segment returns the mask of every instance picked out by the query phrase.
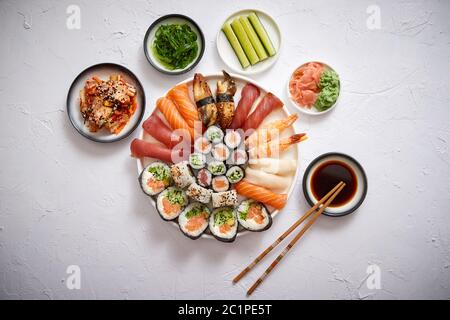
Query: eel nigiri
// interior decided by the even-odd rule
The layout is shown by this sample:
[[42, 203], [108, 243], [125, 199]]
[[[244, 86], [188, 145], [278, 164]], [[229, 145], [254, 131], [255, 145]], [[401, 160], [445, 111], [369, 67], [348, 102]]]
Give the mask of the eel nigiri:
[[260, 144], [273, 140], [274, 138], [278, 138], [282, 131], [283, 131], [292, 125], [298, 118], [298, 114], [293, 114], [288, 117], [283, 119], [277, 120], [274, 121], [262, 126], [258, 129], [246, 139], [245, 144], [248, 147], [255, 147]]
[[[148, 157], [151, 158], [158, 159], [165, 162], [172, 163], [172, 150], [166, 147], [159, 144], [153, 143], [148, 142], [140, 139], [135, 138], [132, 142], [130, 146], [131, 155], [136, 158]], [[180, 158], [183, 155], [179, 154]]]
[[149, 134], [157, 140], [165, 145], [169, 148], [171, 148], [175, 145], [181, 141], [182, 137], [180, 136], [176, 136], [173, 132], [161, 119], [158, 115], [152, 114], [148, 119], [143, 122], [142, 126], [145, 132]]
[[300, 134], [296, 134], [289, 137], [261, 144], [256, 147], [249, 150], [249, 155], [250, 159], [262, 158], [274, 156], [277, 157], [282, 152], [289, 148], [292, 145], [300, 142], [307, 139], [305, 132]]
[[231, 129], [237, 129], [241, 128], [245, 121], [254, 103], [259, 96], [260, 92], [259, 88], [248, 82], [244, 87], [241, 92], [241, 98], [237, 106], [233, 120], [230, 126]]
[[196, 73], [194, 76], [193, 88], [194, 98], [195, 101], [200, 114], [200, 118], [203, 124], [208, 127], [216, 123], [218, 114], [217, 107], [209, 86], [202, 74]]
[[216, 103], [218, 115], [218, 122], [220, 126], [223, 130], [227, 129], [231, 125], [234, 115], [235, 107], [233, 98], [236, 92], [236, 86], [235, 81], [227, 72], [223, 71], [224, 79], [223, 81], [218, 80], [217, 84], [216, 97], [217, 103]]
[[277, 194], [266, 188], [252, 184], [244, 180], [242, 180], [235, 185], [236, 191], [241, 195], [264, 203], [277, 209], [282, 209], [285, 205], [287, 201], [287, 194]]
[[175, 104], [178, 110], [189, 126], [193, 128], [196, 121], [200, 121], [199, 114], [196, 106], [191, 99], [189, 95], [189, 90], [187, 84], [181, 84], [174, 87], [168, 92], [167, 97], [172, 100]]
[[177, 109], [174, 103], [169, 99], [165, 97], [157, 99], [157, 106], [159, 110], [163, 113], [166, 119], [174, 130], [180, 129], [189, 134], [191, 139], [194, 137], [194, 132], [193, 128], [189, 127], [188, 125]]
[[243, 128], [244, 132], [250, 129], [257, 129], [262, 122], [267, 116], [269, 114], [274, 110], [283, 107], [283, 102], [269, 91], [259, 103], [255, 110], [251, 113], [245, 122]]

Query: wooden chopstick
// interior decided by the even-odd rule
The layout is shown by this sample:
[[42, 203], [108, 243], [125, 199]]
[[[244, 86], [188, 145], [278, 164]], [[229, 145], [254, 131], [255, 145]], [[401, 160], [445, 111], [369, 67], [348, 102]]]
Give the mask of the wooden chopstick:
[[305, 220], [325, 202], [343, 183], [342, 181], [337, 184], [334, 188], [321, 199], [308, 211], [288, 229], [267, 248], [253, 261], [233, 279], [233, 283], [236, 283], [243, 277], [258, 263], [269, 253], [290, 234]]
[[259, 278], [255, 282], [249, 289], [247, 292], [247, 296], [251, 295], [253, 292], [262, 282], [267, 276], [285, 256], [302, 236], [312, 225], [318, 218], [326, 208], [342, 190], [345, 186], [344, 182], [338, 189], [325, 203], [314, 215], [308, 222], [291, 241], [285, 248], [282, 252], [271, 264]]

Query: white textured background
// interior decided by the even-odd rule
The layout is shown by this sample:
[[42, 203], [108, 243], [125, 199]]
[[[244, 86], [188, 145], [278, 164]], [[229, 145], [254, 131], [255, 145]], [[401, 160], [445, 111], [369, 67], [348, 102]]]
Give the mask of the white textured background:
[[[356, 157], [366, 169], [369, 180], [369, 191], [365, 202], [357, 213], [341, 219], [322, 217], [252, 297], [264, 299], [320, 298], [345, 299], [450, 298], [450, 14], [450, 1], [376, 1], [381, 10], [381, 30], [368, 30], [366, 8], [374, 1], [213, 1], [153, 1], [119, 4], [114, 1], [2, 1], [0, 5], [0, 116], [0, 298], [66, 299], [127, 298], [245, 298], [245, 290], [267, 265], [269, 259], [235, 287], [231, 283], [232, 277], [307, 209], [299, 184], [284, 211], [276, 219], [270, 231], [243, 237], [231, 245], [209, 240], [191, 241], [159, 218], [139, 188], [136, 178], [136, 162], [129, 157], [129, 143], [138, 133], [118, 143], [103, 145], [86, 140], [71, 127], [65, 112], [66, 94], [72, 80], [84, 67], [101, 62], [118, 62], [131, 68], [144, 84], [148, 100], [147, 115], [152, 111], [154, 101], [169, 87], [194, 73], [176, 77], [162, 75], [152, 69], [143, 55], [142, 42], [147, 27], [161, 14], [186, 13], [199, 23], [207, 40], [205, 56], [196, 69], [204, 73], [215, 72], [224, 67], [215, 49], [215, 36], [225, 18], [237, 9], [253, 7], [270, 12], [279, 23], [284, 38], [280, 59], [270, 71], [253, 78], [286, 99], [285, 87], [290, 73], [296, 66], [313, 59], [327, 62], [340, 73], [343, 86], [340, 104], [332, 113], [320, 118], [301, 117], [297, 129], [308, 132], [310, 140], [302, 145], [302, 171], [313, 158], [325, 152], [340, 151]], [[68, 290], [65, 283], [67, 265], [80, 265], [82, 275], [81, 290]], [[366, 267], [376, 263], [381, 269], [381, 290], [369, 290], [366, 285]], [[81, 7], [81, 30], [67, 30], [66, 9], [70, 3]]]

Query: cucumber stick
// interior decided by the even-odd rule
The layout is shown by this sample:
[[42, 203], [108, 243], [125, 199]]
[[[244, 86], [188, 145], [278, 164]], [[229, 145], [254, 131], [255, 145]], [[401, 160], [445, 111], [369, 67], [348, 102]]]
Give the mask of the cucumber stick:
[[250, 63], [240, 43], [232, 29], [230, 25], [231, 24], [227, 22], [223, 25], [222, 30], [226, 36], [241, 64], [241, 65], [244, 69], [248, 67]]
[[261, 61], [267, 59], [268, 57], [263, 45], [260, 40], [249, 20], [247, 16], [241, 16], [239, 19], [250, 41], [258, 56]]
[[269, 54], [270, 56], [274, 56], [276, 53], [276, 51], [264, 27], [260, 21], [260, 20], [256, 14], [256, 13], [252, 12], [248, 17], [255, 30], [262, 42], [265, 48]]
[[238, 18], [236, 18], [231, 24], [231, 26], [237, 37], [247, 57], [252, 65], [253, 65], [259, 62], [259, 58], [248, 37], [243, 27]]

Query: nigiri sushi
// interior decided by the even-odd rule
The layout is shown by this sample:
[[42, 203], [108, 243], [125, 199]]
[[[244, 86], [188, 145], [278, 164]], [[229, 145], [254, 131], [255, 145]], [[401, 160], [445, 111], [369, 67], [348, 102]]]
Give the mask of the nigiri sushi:
[[230, 126], [230, 128], [234, 129], [238, 129], [242, 127], [254, 103], [259, 96], [260, 92], [259, 88], [254, 85], [248, 82], [244, 87], [241, 92], [241, 98], [236, 108], [233, 120]]
[[283, 119], [277, 120], [274, 121], [262, 126], [258, 129], [245, 140], [245, 145], [250, 148], [258, 146], [258, 145], [272, 140], [278, 138], [282, 132], [293, 124], [298, 118], [298, 114], [293, 114], [288, 117]]
[[216, 103], [218, 115], [218, 122], [220, 126], [223, 130], [227, 129], [231, 125], [234, 115], [235, 107], [233, 98], [236, 92], [236, 86], [235, 81], [227, 72], [223, 71], [224, 79], [223, 81], [219, 80], [217, 83], [216, 97], [217, 103]]
[[248, 130], [253, 129], [257, 129], [264, 119], [273, 111], [283, 106], [283, 102], [273, 94], [269, 92], [264, 97], [258, 104], [255, 110], [249, 115], [244, 124], [242, 129], [246, 132]]
[[273, 191], [282, 191], [286, 190], [289, 186], [291, 182], [291, 178], [286, 176], [280, 176], [262, 171], [253, 169], [248, 166], [245, 171], [245, 180], [251, 183], [259, 186], [264, 187]]
[[249, 167], [254, 169], [263, 171], [267, 173], [275, 174], [280, 175], [288, 175], [296, 171], [297, 167], [297, 162], [293, 159], [286, 159], [264, 158], [257, 159], [251, 159], [249, 162]]
[[175, 104], [178, 110], [187, 123], [190, 127], [194, 128], [195, 121], [200, 121], [199, 114], [196, 106], [189, 96], [189, 92], [188, 85], [185, 83], [174, 87], [168, 92], [167, 97], [172, 100]]
[[237, 193], [248, 198], [256, 200], [273, 207], [277, 209], [281, 209], [285, 206], [287, 199], [287, 194], [277, 194], [266, 188], [252, 184], [244, 180], [243, 180], [238, 183], [235, 186]]
[[188, 125], [177, 109], [174, 103], [169, 99], [165, 97], [157, 99], [157, 106], [159, 110], [163, 113], [166, 119], [169, 123], [173, 130], [183, 130], [180, 132], [186, 135], [187, 134], [191, 140], [194, 136], [194, 129], [188, 126]]
[[208, 127], [216, 123], [218, 114], [217, 107], [209, 86], [202, 74], [196, 73], [194, 76], [193, 88], [194, 98], [196, 104], [199, 111], [201, 122], [207, 127]]
[[279, 156], [279, 154], [287, 149], [292, 145], [300, 142], [306, 139], [306, 134], [302, 133], [303, 134], [296, 134], [289, 137], [261, 144], [256, 147], [249, 150], [249, 155], [250, 159], [260, 158], [267, 157], [275, 157]]
[[143, 122], [142, 126], [146, 133], [150, 134], [153, 137], [160, 142], [164, 144], [169, 148], [171, 148], [181, 141], [182, 137], [176, 136], [173, 132], [161, 119], [158, 115], [152, 114], [148, 119]]

